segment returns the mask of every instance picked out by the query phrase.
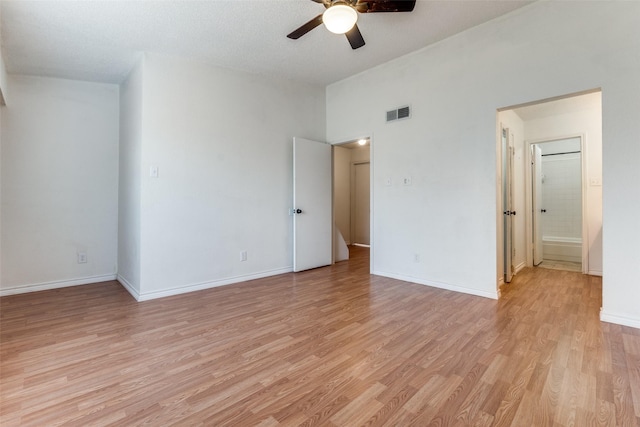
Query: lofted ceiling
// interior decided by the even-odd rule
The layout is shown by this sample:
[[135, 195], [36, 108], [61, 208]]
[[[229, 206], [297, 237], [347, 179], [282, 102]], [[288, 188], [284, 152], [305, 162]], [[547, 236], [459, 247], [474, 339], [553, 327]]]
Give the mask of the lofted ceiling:
[[288, 39], [285, 35], [324, 11], [323, 5], [309, 0], [158, 0], [92, 0], [64, 1], [0, 0], [2, 51], [8, 73], [45, 76], [119, 84], [125, 78], [144, 51], [188, 58], [218, 66], [271, 76], [275, 76], [324, 86], [426, 46], [526, 5], [531, 1], [456, 0], [438, 1], [418, 0], [413, 13], [395, 13], [359, 14], [358, 25], [367, 43], [363, 48], [352, 50], [344, 35], [335, 35], [320, 26], [298, 40]]

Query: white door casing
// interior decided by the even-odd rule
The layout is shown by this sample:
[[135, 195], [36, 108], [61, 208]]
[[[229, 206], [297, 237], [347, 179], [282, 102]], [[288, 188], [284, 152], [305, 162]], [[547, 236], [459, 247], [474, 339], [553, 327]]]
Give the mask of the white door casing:
[[532, 191], [533, 195], [532, 200], [533, 236], [533, 265], [536, 266], [540, 264], [543, 260], [543, 255], [542, 220], [542, 152], [540, 147], [536, 145], [532, 145]]

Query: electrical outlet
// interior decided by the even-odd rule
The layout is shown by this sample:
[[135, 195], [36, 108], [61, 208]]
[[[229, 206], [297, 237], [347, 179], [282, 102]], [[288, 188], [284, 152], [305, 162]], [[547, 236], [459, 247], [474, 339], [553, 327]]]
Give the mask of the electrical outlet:
[[421, 260], [420, 259], [419, 254], [415, 253], [414, 256], [414, 262], [417, 263]]
[[244, 251], [244, 250], [240, 252], [240, 261], [242, 262], [247, 261], [247, 251]]
[[77, 252], [77, 263], [80, 264], [87, 263], [87, 256], [86, 252]]
[[150, 165], [149, 176], [153, 178], [158, 178], [159, 176], [159, 167], [156, 165], [152, 165], [151, 167]]
[[403, 178], [403, 185], [408, 186], [412, 185], [412, 178], [409, 176]]

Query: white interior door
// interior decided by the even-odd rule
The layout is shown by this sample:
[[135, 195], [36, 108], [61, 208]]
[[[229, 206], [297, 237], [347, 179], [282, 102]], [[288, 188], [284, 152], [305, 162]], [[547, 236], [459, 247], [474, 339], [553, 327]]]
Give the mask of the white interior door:
[[353, 242], [357, 244], [370, 245], [370, 163], [358, 163], [354, 165], [354, 207], [353, 212], [354, 222], [353, 226], [354, 232], [354, 237]]
[[513, 151], [513, 144], [510, 135], [509, 129], [503, 129], [502, 143], [503, 189], [503, 203], [504, 233], [503, 237], [504, 259], [504, 279], [507, 284], [511, 281], [513, 274], [513, 225], [512, 216], [516, 214], [512, 209]]
[[295, 137], [293, 144], [293, 216], [294, 220], [293, 233], [293, 268], [296, 272], [331, 264], [332, 260], [332, 157], [331, 146], [322, 142], [312, 141]]
[[533, 265], [539, 265], [543, 259], [542, 219], [542, 159], [541, 148], [536, 145], [532, 145], [532, 189], [533, 233]]

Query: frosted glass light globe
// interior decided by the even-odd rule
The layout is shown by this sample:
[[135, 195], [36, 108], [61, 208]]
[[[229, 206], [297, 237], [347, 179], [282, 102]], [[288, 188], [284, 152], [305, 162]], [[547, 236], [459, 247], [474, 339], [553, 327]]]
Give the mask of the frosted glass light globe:
[[336, 34], [343, 34], [349, 31], [355, 24], [357, 20], [357, 13], [355, 9], [345, 4], [338, 3], [328, 8], [323, 14], [322, 20], [328, 30]]

